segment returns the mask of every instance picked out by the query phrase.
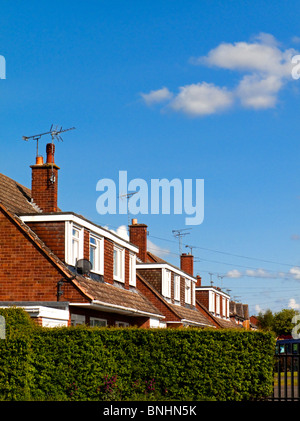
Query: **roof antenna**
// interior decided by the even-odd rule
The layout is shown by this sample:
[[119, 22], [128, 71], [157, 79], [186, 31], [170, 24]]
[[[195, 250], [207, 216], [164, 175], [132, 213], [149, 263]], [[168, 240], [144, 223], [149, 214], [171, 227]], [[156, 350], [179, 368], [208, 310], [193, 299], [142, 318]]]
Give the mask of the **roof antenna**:
[[190, 250], [189, 254], [192, 255], [193, 253], [192, 252], [193, 248], [197, 247], [195, 246], [186, 245], [185, 247], [190, 249]]
[[181, 238], [186, 235], [190, 234], [189, 232], [185, 233], [182, 232], [188, 230], [189, 229], [182, 229], [180, 230], [172, 230], [172, 232], [174, 236], [174, 237], [178, 238], [179, 242], [179, 253], [181, 256], [182, 250], [182, 243]]
[[64, 129], [61, 126], [59, 129], [57, 125], [56, 128], [53, 128], [53, 124], [52, 124], [49, 131], [47, 132], [42, 133], [30, 136], [22, 136], [23, 140], [27, 141], [31, 139], [36, 140], [37, 142], [37, 146], [36, 150], [37, 156], [38, 158], [38, 147], [39, 141], [42, 136], [50, 134], [52, 139], [52, 144], [54, 140], [54, 139], [63, 141], [60, 135], [60, 134], [67, 131], [75, 129], [75, 127]]
[[218, 275], [220, 274], [217, 275], [220, 280], [221, 278], [221, 290], [223, 287], [223, 277], [224, 279], [225, 275]]
[[[54, 144], [54, 139], [58, 140], [63, 141], [62, 137], [60, 135], [61, 133], [76, 129], [74, 127], [66, 129], [63, 129], [61, 125], [60, 127], [56, 126], [54, 129], [53, 124], [52, 124], [49, 131], [47, 132], [42, 133], [30, 136], [22, 136], [23, 140], [27, 141], [31, 139], [35, 140], [37, 141], [36, 156], [37, 157], [39, 156], [38, 151], [39, 141], [42, 136], [50, 134], [51, 135], [52, 145]], [[52, 167], [52, 173], [49, 180], [52, 184], [55, 182], [55, 178], [53, 168], [53, 162], [51, 163]]]
[[128, 223], [128, 228], [130, 224], [130, 211], [129, 202], [128, 198], [132, 197], [134, 194], [138, 193], [137, 190], [136, 192], [132, 192], [125, 194], [119, 195], [119, 198], [123, 199], [126, 198], [127, 202], [127, 207]]

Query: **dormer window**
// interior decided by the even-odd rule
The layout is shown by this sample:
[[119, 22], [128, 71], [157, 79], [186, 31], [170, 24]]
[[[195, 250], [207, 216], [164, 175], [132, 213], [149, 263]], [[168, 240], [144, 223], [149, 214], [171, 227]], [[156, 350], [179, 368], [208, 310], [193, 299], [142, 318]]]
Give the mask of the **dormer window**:
[[125, 250], [122, 248], [115, 245], [114, 248], [114, 280], [125, 283], [124, 282], [125, 262]]
[[78, 259], [79, 261], [80, 249], [80, 230], [76, 228], [73, 228], [72, 231], [72, 264], [75, 265], [77, 261]]
[[171, 298], [171, 271], [166, 269], [163, 269], [162, 276], [162, 295], [167, 298]]
[[92, 272], [94, 272], [98, 274], [103, 274], [104, 270], [104, 264], [103, 259], [104, 251], [103, 238], [98, 237], [92, 234], [90, 234], [90, 249], [89, 253], [90, 257], [89, 259], [92, 265]]
[[191, 304], [191, 280], [189, 279], [185, 279], [185, 303], [187, 304]]
[[174, 300], [176, 301], [180, 301], [180, 277], [179, 275], [175, 275], [174, 278]]
[[75, 266], [78, 260], [83, 258], [83, 228], [80, 227], [71, 223], [67, 223], [66, 234], [66, 263], [70, 264], [71, 266]]

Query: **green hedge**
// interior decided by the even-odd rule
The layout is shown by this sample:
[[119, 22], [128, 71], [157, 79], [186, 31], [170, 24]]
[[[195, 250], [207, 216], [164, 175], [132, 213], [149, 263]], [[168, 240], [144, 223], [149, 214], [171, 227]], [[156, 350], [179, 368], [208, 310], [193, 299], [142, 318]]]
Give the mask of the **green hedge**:
[[6, 340], [0, 340], [0, 400], [18, 400], [22, 399], [41, 400], [198, 400], [205, 398], [219, 400], [244, 400], [263, 399], [272, 393], [273, 363], [275, 339], [271, 334], [238, 330], [202, 330], [189, 328], [185, 329], [92, 328], [80, 326], [76, 327], [54, 329], [33, 327], [29, 320], [25, 323], [18, 310], [18, 318], [23, 322], [14, 333], [12, 327]]

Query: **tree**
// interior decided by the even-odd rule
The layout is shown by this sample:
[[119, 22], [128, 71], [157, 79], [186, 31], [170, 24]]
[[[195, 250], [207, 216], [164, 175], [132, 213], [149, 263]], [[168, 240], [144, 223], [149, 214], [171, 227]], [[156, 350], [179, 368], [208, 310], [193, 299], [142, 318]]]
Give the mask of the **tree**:
[[260, 312], [258, 316], [259, 325], [262, 330], [267, 331], [272, 331], [273, 329], [273, 321], [274, 317], [272, 311], [269, 309], [265, 311], [265, 313]]
[[293, 309], [284, 309], [274, 315], [273, 322], [273, 330], [276, 334], [277, 336], [284, 335], [290, 335], [292, 334], [292, 330], [294, 327], [294, 323], [292, 323], [292, 320], [295, 315], [299, 314], [299, 312]]
[[260, 328], [265, 331], [272, 331], [278, 336], [285, 335], [283, 336], [288, 336], [292, 335], [292, 329], [296, 326], [292, 322], [293, 317], [299, 314], [299, 312], [292, 309], [284, 309], [274, 314], [272, 312], [269, 308], [265, 313], [259, 313], [258, 317], [259, 323]]

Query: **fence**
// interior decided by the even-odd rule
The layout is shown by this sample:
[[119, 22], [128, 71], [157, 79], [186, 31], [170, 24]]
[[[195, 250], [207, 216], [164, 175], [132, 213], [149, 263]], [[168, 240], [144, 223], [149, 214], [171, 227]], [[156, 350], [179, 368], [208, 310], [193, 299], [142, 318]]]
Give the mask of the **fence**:
[[271, 400], [280, 401], [300, 401], [300, 339], [295, 340], [279, 340], [276, 344], [274, 375], [274, 388]]

